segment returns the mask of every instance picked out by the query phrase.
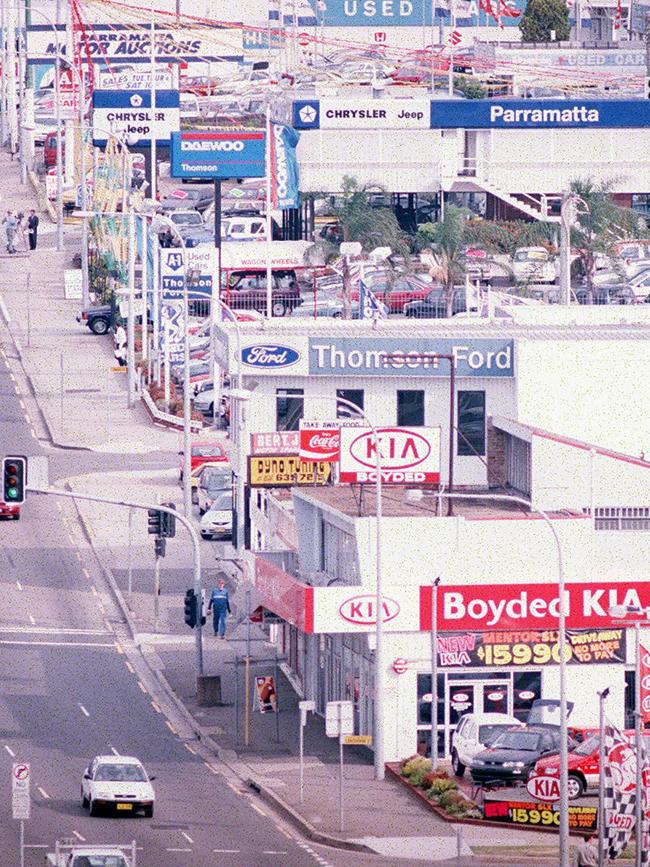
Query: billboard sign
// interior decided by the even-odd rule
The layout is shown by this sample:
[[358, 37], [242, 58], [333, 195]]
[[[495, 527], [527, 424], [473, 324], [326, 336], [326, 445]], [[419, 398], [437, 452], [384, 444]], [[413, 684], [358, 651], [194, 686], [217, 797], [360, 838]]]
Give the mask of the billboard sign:
[[267, 488], [301, 486], [306, 485], [324, 485], [330, 481], [332, 467], [331, 463], [323, 461], [317, 463], [302, 461], [298, 455], [276, 455], [272, 456], [248, 456], [248, 482], [251, 487], [263, 487]]
[[[209, 26], [194, 25], [178, 28], [155, 24], [156, 60], [165, 63], [197, 61], [224, 61], [241, 62], [243, 58], [242, 28], [219, 25], [211, 22]], [[149, 64], [151, 60], [151, 31], [149, 22], [122, 24], [96, 24], [82, 29], [74, 28], [74, 37], [77, 41], [75, 56], [79, 56], [84, 64], [90, 62], [103, 65], [128, 64]], [[66, 29], [64, 25], [56, 25], [57, 38], [55, 39], [52, 25], [40, 24], [27, 26], [27, 49], [28, 63], [51, 63], [56, 54], [66, 54]]]
[[[391, 428], [377, 428], [381, 454], [380, 461], [382, 482], [389, 484], [417, 483], [422, 484], [438, 484], [440, 477], [440, 428], [413, 427]], [[377, 462], [375, 435], [372, 428], [342, 427], [340, 433], [340, 481], [344, 483], [372, 483], [376, 480]]]
[[163, 301], [182, 300], [185, 282], [185, 267], [184, 256], [187, 251], [177, 248], [159, 248], [160, 262], [159, 266], [160, 286]]
[[265, 130], [202, 130], [175, 132], [171, 137], [171, 176], [177, 178], [252, 178], [265, 176]]
[[264, 455], [297, 454], [299, 449], [299, 433], [296, 431], [275, 431], [271, 432], [259, 432], [251, 434], [251, 455]]
[[347, 98], [333, 99], [319, 99], [296, 100], [293, 104], [293, 126], [298, 129], [393, 129], [397, 130], [416, 129], [429, 129], [431, 116], [430, 99], [425, 98], [403, 99], [388, 99], [374, 100], [370, 98]]
[[[107, 71], [99, 70], [99, 85], [100, 89], [117, 90], [139, 90], [150, 89], [152, 78], [150, 70], [118, 70]], [[155, 84], [156, 90], [163, 89], [171, 89], [173, 84], [171, 70], [167, 68], [157, 68], [155, 74]]]
[[[430, 28], [434, 24], [450, 22], [448, 8], [441, 8], [442, 4], [421, 4], [414, 0], [328, 0], [322, 6], [322, 11], [318, 11], [318, 22], [322, 19], [325, 26], [334, 27], [348, 27], [381, 28], [401, 26], [424, 27]], [[485, 5], [476, 0], [467, 0], [454, 6], [454, 27], [498, 26], [496, 18], [485, 14]], [[526, 6], [526, 0], [508, 0], [508, 6], [515, 10], [515, 15], [511, 17], [503, 15], [500, 20], [501, 27], [516, 27]], [[317, 0], [311, 0], [311, 4], [314, 9], [321, 7]]]
[[300, 456], [302, 460], [309, 461], [339, 461], [340, 434], [340, 421], [328, 422], [309, 421], [300, 419]]
[[[311, 606], [307, 620], [313, 633], [370, 633], [376, 629], [377, 619], [377, 605], [376, 595], [372, 589], [361, 586], [331, 586], [329, 587], [314, 587], [308, 602]], [[396, 585], [386, 587], [381, 600], [381, 623], [386, 632], [417, 632], [419, 628], [419, 604], [417, 587], [400, 587]]]
[[179, 90], [160, 90], [156, 92], [156, 100], [155, 115], [151, 108], [151, 90], [94, 90], [93, 95], [93, 124], [97, 134], [93, 139], [93, 144], [99, 146], [106, 145], [106, 130], [113, 131], [118, 137], [122, 134], [126, 135], [129, 145], [134, 144], [133, 138], [138, 137], [134, 146], [149, 147], [154, 134], [158, 145], [168, 145], [173, 132], [178, 130], [180, 125], [180, 105]]
[[580, 128], [592, 129], [611, 128], [645, 128], [650, 126], [650, 101], [641, 99], [581, 100], [471, 100], [460, 99], [456, 100], [431, 100], [431, 128], [499, 129]]
[[214, 246], [206, 244], [200, 244], [194, 247], [186, 248], [185, 253], [187, 257], [188, 271], [194, 272], [189, 293], [190, 299], [199, 296], [211, 296], [213, 285], [213, 276], [216, 272], [217, 250]]

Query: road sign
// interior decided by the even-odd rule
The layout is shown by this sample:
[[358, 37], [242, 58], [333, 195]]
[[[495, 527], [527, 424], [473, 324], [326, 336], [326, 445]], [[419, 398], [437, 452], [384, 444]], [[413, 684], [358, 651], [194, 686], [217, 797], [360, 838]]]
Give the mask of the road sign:
[[326, 736], [331, 737], [339, 737], [342, 735], [350, 735], [354, 732], [353, 701], [331, 701], [326, 703]]
[[16, 762], [12, 764], [12, 819], [25, 820], [30, 818], [31, 799], [30, 796], [30, 766], [28, 763]]
[[372, 746], [372, 736], [368, 735], [342, 735], [342, 743], [345, 745], [357, 745]]
[[393, 669], [396, 674], [400, 674], [405, 673], [408, 669], [408, 661], [404, 658], [396, 658], [393, 663]]

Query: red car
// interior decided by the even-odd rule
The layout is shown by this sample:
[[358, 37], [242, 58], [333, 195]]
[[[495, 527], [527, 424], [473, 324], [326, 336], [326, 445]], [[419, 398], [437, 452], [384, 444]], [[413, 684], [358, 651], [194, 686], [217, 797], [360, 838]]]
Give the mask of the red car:
[[[385, 283], [371, 283], [370, 288], [377, 298], [387, 306], [390, 313], [402, 313], [405, 304], [411, 301], [426, 299], [433, 285], [406, 278], [396, 280], [392, 285]], [[354, 289], [351, 293], [351, 301], [359, 301], [359, 291]]]
[[0, 500], [0, 517], [11, 518], [17, 521], [20, 517], [20, 506], [15, 504], [8, 504]]
[[[191, 443], [191, 470], [193, 471], [203, 464], [221, 461], [227, 462], [228, 458], [221, 443], [207, 440], [197, 440]], [[181, 458], [179, 466], [179, 481], [183, 481], [184, 457], [181, 453]]]
[[[597, 791], [600, 777], [599, 745], [600, 739], [598, 733], [594, 733], [579, 744], [577, 748], [568, 754], [568, 794], [570, 799], [578, 798], [586, 792]], [[539, 759], [530, 774], [528, 779], [541, 775], [559, 777], [559, 756], [555, 755]], [[627, 730], [622, 733], [633, 743], [636, 733], [632, 730]], [[650, 733], [645, 732], [643, 736], [647, 749], [650, 744]]]

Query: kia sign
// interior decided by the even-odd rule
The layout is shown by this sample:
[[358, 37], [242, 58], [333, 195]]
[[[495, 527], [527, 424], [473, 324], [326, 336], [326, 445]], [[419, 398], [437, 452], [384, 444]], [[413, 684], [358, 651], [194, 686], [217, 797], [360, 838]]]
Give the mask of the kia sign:
[[[377, 624], [376, 596], [372, 594], [365, 594], [352, 597], [343, 601], [339, 608], [339, 615], [348, 622], [362, 626], [371, 626]], [[396, 618], [400, 612], [400, 606], [398, 602], [386, 596], [382, 596], [382, 610], [381, 623], [387, 623]]]
[[557, 777], [551, 776], [539, 775], [528, 780], [526, 787], [530, 795], [537, 799], [546, 803], [551, 803], [560, 800], [560, 792], [559, 781]]
[[[559, 599], [555, 582], [551, 581], [547, 584], [535, 584], [525, 583], [457, 585], [440, 587], [438, 593], [438, 629], [442, 631], [509, 629], [524, 631], [557, 628], [559, 615]], [[588, 629], [613, 625], [608, 609], [617, 605], [630, 606], [646, 610], [650, 605], [650, 582], [592, 582], [566, 583], [565, 600], [567, 627], [577, 629]], [[421, 589], [422, 630], [431, 630], [432, 588], [424, 585]]]
[[340, 431], [340, 422], [321, 422], [300, 420], [300, 456], [303, 461], [338, 461], [339, 457]]
[[229, 130], [184, 131], [173, 133], [171, 140], [171, 176], [177, 178], [215, 178], [224, 179], [265, 177], [265, 130]]
[[151, 108], [151, 94], [149, 90], [94, 90], [93, 95], [93, 129], [96, 134], [93, 138], [93, 144], [99, 146], [106, 145], [106, 130], [114, 131], [118, 139], [122, 133], [130, 145], [149, 147], [154, 136], [158, 145], [168, 145], [172, 132], [180, 128], [180, 109], [179, 90], [157, 90], [156, 95], [156, 105], [154, 114]]
[[[310, 631], [316, 633], [370, 633], [376, 631], [377, 621], [376, 595], [372, 587], [334, 585], [329, 587], [317, 587], [309, 588], [307, 602], [309, 609], [305, 619]], [[419, 612], [418, 593], [411, 587], [406, 588], [395, 585], [385, 586], [382, 596], [381, 611], [382, 629], [386, 632], [414, 633], [419, 630]]]
[[[380, 443], [380, 465], [382, 482], [388, 484], [438, 484], [440, 477], [440, 428], [379, 428], [377, 432]], [[372, 483], [376, 480], [377, 460], [375, 434], [371, 428], [343, 427], [340, 434], [340, 481], [346, 483]]]

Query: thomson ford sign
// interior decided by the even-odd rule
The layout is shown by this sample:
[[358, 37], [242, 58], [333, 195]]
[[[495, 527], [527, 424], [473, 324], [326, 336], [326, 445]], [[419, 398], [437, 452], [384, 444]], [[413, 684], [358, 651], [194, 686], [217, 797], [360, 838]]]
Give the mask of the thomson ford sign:
[[265, 177], [265, 130], [243, 129], [241, 130], [215, 130], [174, 132], [171, 137], [171, 176], [178, 178], [203, 177], [213, 179]]

